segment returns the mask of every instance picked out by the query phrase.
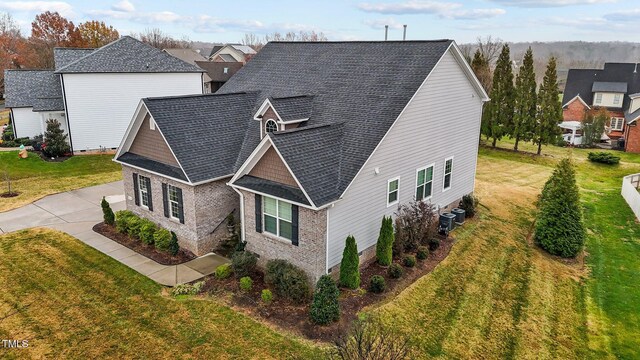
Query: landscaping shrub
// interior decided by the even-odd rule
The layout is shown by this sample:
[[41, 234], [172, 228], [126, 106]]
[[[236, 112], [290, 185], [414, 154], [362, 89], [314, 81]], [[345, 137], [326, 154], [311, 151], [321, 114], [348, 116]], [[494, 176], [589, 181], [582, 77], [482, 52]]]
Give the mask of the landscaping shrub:
[[128, 234], [129, 230], [129, 220], [136, 215], [131, 212], [131, 211], [126, 210], [122, 210], [115, 213], [116, 217], [115, 221], [116, 229], [119, 232], [124, 234]]
[[261, 293], [261, 298], [263, 302], [264, 303], [268, 305], [273, 301], [273, 295], [270, 289], [263, 289]]
[[148, 245], [154, 245], [154, 235], [158, 228], [157, 228], [156, 224], [151, 221], [147, 219], [142, 219], [139, 224], [138, 235], [141, 241]]
[[204, 285], [204, 281], [200, 281], [193, 284], [194, 285], [188, 284], [181, 284], [174, 287], [171, 292], [173, 296], [184, 295], [195, 295], [199, 293], [202, 289]]
[[376, 257], [378, 264], [383, 266], [387, 266], [391, 263], [393, 254], [394, 232], [393, 225], [393, 221], [391, 217], [383, 216], [380, 232], [376, 246]]
[[370, 278], [370, 281], [369, 290], [374, 293], [381, 293], [385, 291], [386, 287], [385, 278], [379, 275], [375, 275]]
[[340, 285], [347, 288], [353, 289], [357, 289], [360, 285], [359, 259], [357, 247], [357, 244], [354, 237], [351, 235], [347, 237], [340, 268]]
[[12, 125], [11, 123], [7, 125], [2, 134], [2, 139], [0, 139], [4, 142], [12, 141], [14, 137], [14, 133], [13, 130]]
[[103, 214], [103, 219], [105, 224], [113, 226], [115, 222], [115, 215], [108, 202], [108, 200], [107, 202], [104, 196], [101, 202], [101, 206]]
[[68, 135], [62, 130], [61, 125], [57, 120], [53, 119], [46, 120], [47, 127], [44, 136], [45, 143], [43, 146], [42, 150], [46, 156], [51, 157], [58, 157], [66, 154], [70, 152], [70, 148], [67, 139]]
[[337, 359], [341, 360], [370, 359], [401, 360], [415, 358], [415, 354], [411, 354], [412, 345], [407, 336], [393, 331], [391, 327], [385, 325], [378, 319], [374, 317], [355, 320], [352, 328], [348, 334], [339, 338], [336, 342], [334, 348], [328, 351], [328, 358], [333, 360]]
[[155, 232], [153, 236], [156, 249], [160, 251], [167, 252], [169, 251], [172, 237], [171, 232], [163, 228], [158, 228]]
[[471, 193], [470, 194], [464, 195], [461, 200], [459, 204], [459, 208], [465, 210], [465, 217], [470, 218], [474, 217], [476, 212], [476, 208], [478, 204], [478, 198]]
[[225, 264], [219, 265], [215, 270], [215, 277], [220, 280], [229, 278], [232, 274], [232, 270], [230, 264], [226, 263]]
[[253, 281], [252, 280], [249, 276], [244, 276], [246, 277], [242, 277], [239, 282], [240, 289], [245, 292], [247, 292], [251, 291], [253, 285]]
[[411, 255], [408, 255], [404, 257], [403, 262], [405, 266], [411, 268], [415, 267], [416, 263], [416, 259], [415, 256]]
[[558, 165], [544, 187], [539, 202], [539, 212], [536, 220], [534, 238], [535, 242], [549, 253], [567, 258], [576, 256], [582, 248], [585, 238], [585, 232], [579, 200], [579, 191], [576, 183], [574, 166], [569, 159], [562, 159]]
[[134, 214], [134, 215], [129, 216], [127, 220], [128, 224], [127, 225], [127, 234], [131, 237], [139, 239], [139, 232], [142, 224], [142, 220], [141, 218]]
[[339, 290], [334, 280], [328, 275], [322, 275], [317, 283], [310, 310], [310, 317], [313, 323], [320, 325], [325, 325], [338, 320], [340, 316], [340, 308], [338, 300], [339, 294]]
[[234, 273], [237, 278], [248, 276], [253, 273], [256, 267], [257, 261], [256, 255], [250, 252], [246, 251], [239, 252], [235, 252], [231, 259], [231, 265]]
[[610, 153], [604, 152], [589, 152], [588, 157], [588, 159], [592, 162], [594, 162], [606, 164], [618, 164], [620, 161], [620, 157], [614, 155]]
[[404, 252], [408, 252], [415, 251], [421, 245], [425, 245], [437, 235], [438, 217], [436, 212], [431, 204], [423, 201], [414, 201], [408, 204], [401, 205], [396, 213], [396, 231], [394, 251], [394, 256], [398, 257]]
[[285, 260], [276, 259], [267, 261], [265, 276], [265, 283], [274, 288], [276, 294], [280, 297], [289, 299], [297, 303], [303, 303], [308, 300], [310, 291], [309, 284], [309, 280], [305, 272], [299, 268]]
[[387, 270], [387, 273], [390, 278], [397, 279], [401, 277], [403, 275], [404, 271], [401, 265], [397, 263], [392, 263]]
[[428, 245], [429, 252], [430, 251], [434, 251], [438, 249], [440, 245], [440, 240], [437, 238], [436, 238], [429, 240]]
[[171, 239], [168, 252], [172, 255], [174, 256], [178, 254], [179, 250], [179, 246], [177, 236], [172, 230], [171, 232]]
[[419, 247], [416, 254], [416, 258], [419, 260], [425, 260], [428, 258], [429, 250], [427, 247], [423, 246]]

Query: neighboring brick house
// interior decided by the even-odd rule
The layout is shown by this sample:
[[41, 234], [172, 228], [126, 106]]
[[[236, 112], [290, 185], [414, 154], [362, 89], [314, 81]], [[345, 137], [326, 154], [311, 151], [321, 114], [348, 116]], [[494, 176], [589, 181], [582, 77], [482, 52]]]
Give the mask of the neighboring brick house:
[[563, 97], [563, 122], [568, 123], [582, 123], [587, 112], [596, 111], [603, 108], [608, 111], [610, 117], [605, 129], [606, 136], [612, 140], [612, 145], [617, 145], [617, 139], [624, 139], [624, 151], [635, 152], [640, 152], [640, 142], [639, 133], [635, 128], [640, 117], [640, 79], [637, 64], [629, 63], [605, 63], [604, 69], [571, 69], [568, 74], [567, 81]]
[[[302, 268], [314, 279], [338, 271], [346, 236], [355, 235], [363, 264], [373, 257], [382, 217], [394, 215], [398, 205], [417, 199], [431, 202], [442, 211], [456, 206], [463, 195], [473, 192], [482, 106], [489, 99], [452, 40], [380, 42], [271, 42], [215, 94], [142, 99], [115, 159], [123, 165], [127, 208], [176, 232], [180, 245], [200, 255], [211, 250], [224, 234], [215, 231], [230, 212], [237, 208], [241, 220], [242, 238], [247, 242], [246, 249], [257, 254], [261, 265], [270, 259], [285, 259]], [[447, 131], [457, 134], [455, 141], [440, 136], [445, 118]]]

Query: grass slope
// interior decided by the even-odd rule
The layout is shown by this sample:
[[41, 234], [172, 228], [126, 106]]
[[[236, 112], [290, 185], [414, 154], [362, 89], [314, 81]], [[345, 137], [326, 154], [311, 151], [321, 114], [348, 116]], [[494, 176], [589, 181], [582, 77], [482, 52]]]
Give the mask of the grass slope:
[[[105, 255], [62, 233], [43, 230], [31, 230], [0, 236], [0, 281], [3, 285], [0, 302], [0, 339], [29, 339], [29, 347], [25, 349], [0, 350], [0, 358], [150, 358], [275, 359], [291, 357], [300, 358], [313, 358], [319, 356], [318, 349], [307, 345], [289, 336], [279, 334], [262, 325], [215, 302], [189, 298], [178, 300], [161, 295], [161, 286]], [[14, 314], [3, 319], [8, 314]]]
[[18, 197], [0, 199], [0, 212], [23, 206], [50, 194], [96, 185], [121, 179], [121, 166], [111, 160], [113, 155], [86, 155], [73, 157], [61, 163], [49, 162], [44, 161], [32, 152], [27, 159], [19, 159], [17, 150], [10, 152], [0, 152], [0, 192], [7, 192], [7, 184], [5, 180], [5, 171], [9, 174], [12, 181], [12, 189], [21, 193]]

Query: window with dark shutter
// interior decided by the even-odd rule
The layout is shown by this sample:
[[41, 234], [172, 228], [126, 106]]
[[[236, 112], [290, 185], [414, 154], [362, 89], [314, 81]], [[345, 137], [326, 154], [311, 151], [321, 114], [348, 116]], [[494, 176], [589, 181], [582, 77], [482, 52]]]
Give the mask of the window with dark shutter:
[[261, 233], [262, 231], [262, 199], [261, 195], [255, 194], [255, 214], [256, 232]]
[[178, 201], [178, 208], [179, 216], [178, 216], [180, 223], [184, 224], [185, 221], [184, 216], [183, 198], [182, 193], [182, 189], [177, 187], [174, 189], [176, 189]]
[[151, 211], [153, 211], [153, 203], [152, 194], [151, 183], [150, 178], [146, 177], [145, 179], [147, 192], [148, 204], [148, 209]]
[[296, 204], [291, 206], [292, 212], [292, 235], [291, 240], [293, 245], [298, 246], [299, 228], [299, 208]]
[[139, 193], [138, 175], [137, 173], [133, 173], [133, 177], [134, 197], [134, 201], [136, 206], [140, 206]]
[[168, 195], [167, 184], [162, 182], [163, 205], [164, 209], [164, 216], [168, 218], [169, 216], [169, 212]]

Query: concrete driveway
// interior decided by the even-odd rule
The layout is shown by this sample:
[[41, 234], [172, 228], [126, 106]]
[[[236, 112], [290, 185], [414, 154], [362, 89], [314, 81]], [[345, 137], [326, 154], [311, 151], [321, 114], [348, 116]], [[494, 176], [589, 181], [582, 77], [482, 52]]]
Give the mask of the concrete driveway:
[[170, 266], [160, 264], [124, 246], [93, 231], [91, 227], [102, 221], [102, 211], [100, 205], [103, 195], [108, 200], [114, 212], [125, 209], [125, 199], [122, 181], [119, 181], [48, 196], [33, 203], [17, 209], [0, 213], [0, 234], [35, 227], [45, 227], [65, 232], [92, 247], [104, 253], [144, 275], [163, 285], [172, 286], [183, 283], [194, 281], [214, 272], [216, 267], [229, 260], [212, 253], [208, 254], [183, 264]]

